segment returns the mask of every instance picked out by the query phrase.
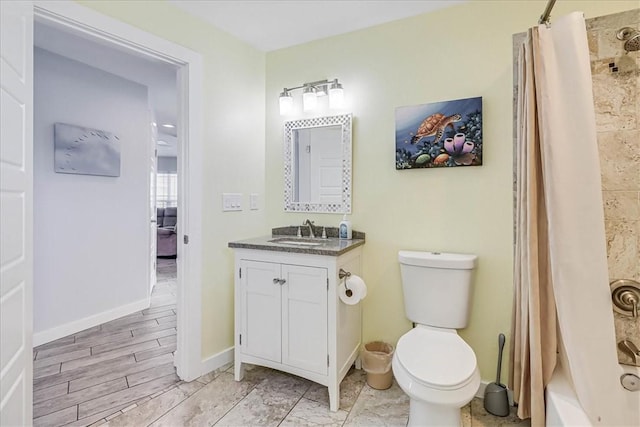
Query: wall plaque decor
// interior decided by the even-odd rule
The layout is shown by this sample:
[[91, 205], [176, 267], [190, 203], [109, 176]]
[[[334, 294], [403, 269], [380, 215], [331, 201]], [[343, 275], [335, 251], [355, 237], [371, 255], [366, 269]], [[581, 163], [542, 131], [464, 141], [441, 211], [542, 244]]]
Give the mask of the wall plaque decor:
[[396, 169], [401, 170], [406, 169], [469, 166], [477, 166], [482, 165], [482, 151], [483, 147], [482, 132], [482, 97], [476, 97], [412, 106], [397, 107], [396, 112]]
[[120, 161], [121, 144], [120, 139], [110, 132], [61, 123], [54, 123], [54, 170], [58, 173], [93, 175], [116, 177], [120, 176]]

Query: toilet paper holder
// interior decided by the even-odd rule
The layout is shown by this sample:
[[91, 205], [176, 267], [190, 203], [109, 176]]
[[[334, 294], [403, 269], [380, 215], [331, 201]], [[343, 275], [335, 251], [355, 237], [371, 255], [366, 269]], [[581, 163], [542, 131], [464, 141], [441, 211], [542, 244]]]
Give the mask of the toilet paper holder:
[[347, 280], [351, 275], [351, 273], [341, 268], [339, 270], [339, 279], [344, 280], [344, 284], [346, 291], [345, 293], [347, 297], [351, 297], [354, 293], [348, 288], [347, 284]]

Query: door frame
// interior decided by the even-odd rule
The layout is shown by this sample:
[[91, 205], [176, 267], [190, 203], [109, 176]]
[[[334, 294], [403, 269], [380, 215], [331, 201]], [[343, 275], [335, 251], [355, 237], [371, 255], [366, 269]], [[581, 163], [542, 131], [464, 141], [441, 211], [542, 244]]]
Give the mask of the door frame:
[[182, 213], [178, 216], [177, 229], [180, 233], [177, 251], [177, 348], [174, 359], [178, 376], [185, 381], [191, 381], [202, 374], [201, 338], [202, 239], [202, 191], [203, 147], [202, 134], [203, 112], [203, 61], [200, 54], [137, 28], [72, 2], [54, 2], [38, 0], [34, 2], [34, 20], [122, 49], [132, 54], [155, 59], [177, 67], [178, 115], [177, 121], [178, 145], [178, 210]]

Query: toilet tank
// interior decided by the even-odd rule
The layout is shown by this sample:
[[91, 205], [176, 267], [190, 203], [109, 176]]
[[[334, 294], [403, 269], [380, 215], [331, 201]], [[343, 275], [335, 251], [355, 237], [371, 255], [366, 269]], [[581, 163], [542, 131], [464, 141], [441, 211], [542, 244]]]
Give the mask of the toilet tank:
[[477, 255], [431, 252], [400, 251], [398, 256], [401, 268], [402, 281], [406, 316], [411, 321], [419, 324], [451, 329], [463, 328], [467, 326], [471, 304], [473, 271], [476, 265]]

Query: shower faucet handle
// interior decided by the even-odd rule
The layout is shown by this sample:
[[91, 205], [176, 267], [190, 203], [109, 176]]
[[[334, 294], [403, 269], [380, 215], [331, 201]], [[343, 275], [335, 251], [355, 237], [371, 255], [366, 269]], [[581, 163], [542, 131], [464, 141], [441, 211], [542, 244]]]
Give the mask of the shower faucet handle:
[[614, 310], [622, 315], [637, 318], [640, 302], [640, 282], [630, 279], [619, 279], [611, 282], [610, 285]]
[[630, 356], [633, 360], [635, 366], [640, 366], [640, 351], [634, 343], [631, 340], [625, 339], [618, 343], [618, 348], [624, 353]]

